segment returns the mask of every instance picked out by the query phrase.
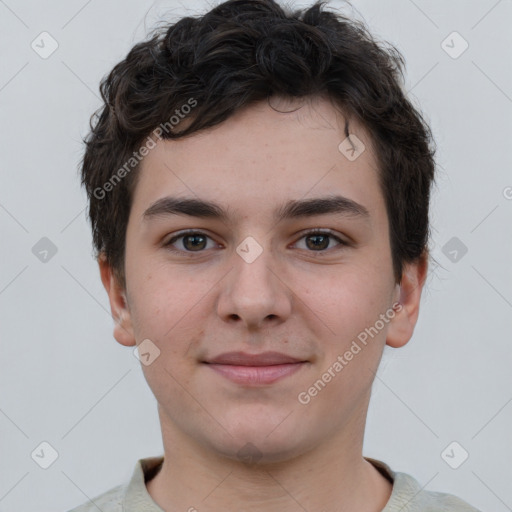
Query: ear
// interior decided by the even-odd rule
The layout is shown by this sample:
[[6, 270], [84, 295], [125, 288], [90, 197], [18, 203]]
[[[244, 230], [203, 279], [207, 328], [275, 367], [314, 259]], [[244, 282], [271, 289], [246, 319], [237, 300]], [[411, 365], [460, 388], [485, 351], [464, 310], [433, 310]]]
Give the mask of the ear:
[[131, 316], [126, 297], [126, 293], [124, 289], [117, 280], [111, 267], [108, 263], [103, 252], [98, 258], [98, 263], [102, 282], [108, 294], [112, 316], [115, 322], [113, 331], [114, 337], [121, 345], [128, 346], [135, 346], [136, 343], [132, 325]]
[[400, 285], [397, 284], [396, 298], [401, 307], [395, 308], [395, 316], [390, 322], [386, 340], [386, 344], [394, 348], [398, 348], [404, 346], [411, 338], [418, 318], [421, 295], [427, 274], [428, 262], [428, 253], [424, 253], [416, 262], [405, 264]]

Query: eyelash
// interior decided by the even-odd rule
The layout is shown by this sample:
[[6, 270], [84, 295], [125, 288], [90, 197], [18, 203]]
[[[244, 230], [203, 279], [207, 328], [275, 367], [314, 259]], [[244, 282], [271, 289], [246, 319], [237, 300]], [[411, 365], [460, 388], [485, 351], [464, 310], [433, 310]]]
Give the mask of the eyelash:
[[[314, 229], [309, 231], [302, 233], [299, 239], [300, 240], [309, 236], [319, 235], [324, 236], [328, 236], [338, 242], [340, 244], [334, 248], [330, 248], [316, 251], [312, 250], [306, 250], [311, 253], [321, 255], [336, 249], [336, 247], [341, 248], [349, 245], [348, 243], [337, 236], [330, 230], [326, 229]], [[181, 254], [185, 253], [188, 254], [201, 253], [206, 251], [206, 249], [195, 251], [189, 251], [185, 249], [177, 249], [171, 246], [173, 243], [187, 236], [200, 235], [204, 236], [207, 238], [211, 239], [211, 237], [200, 231], [188, 230], [178, 234], [163, 245], [172, 252]]]

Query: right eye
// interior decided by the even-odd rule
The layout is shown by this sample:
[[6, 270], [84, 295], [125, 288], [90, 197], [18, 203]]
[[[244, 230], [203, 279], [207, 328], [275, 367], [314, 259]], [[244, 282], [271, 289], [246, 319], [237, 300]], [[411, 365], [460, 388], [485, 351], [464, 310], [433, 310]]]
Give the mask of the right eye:
[[[165, 247], [174, 252], [204, 252], [204, 249], [212, 248], [212, 246], [207, 247], [209, 239], [213, 242], [213, 247], [216, 245], [209, 236], [199, 231], [188, 230], [188, 231], [180, 233], [172, 237], [169, 241], [164, 244]], [[181, 248], [177, 248], [174, 246], [177, 241]]]

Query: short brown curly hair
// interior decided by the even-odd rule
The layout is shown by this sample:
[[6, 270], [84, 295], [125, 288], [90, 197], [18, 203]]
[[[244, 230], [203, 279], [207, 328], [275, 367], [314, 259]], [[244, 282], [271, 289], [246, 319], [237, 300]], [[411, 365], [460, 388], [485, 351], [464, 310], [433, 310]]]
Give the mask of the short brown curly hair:
[[[428, 254], [430, 189], [434, 178], [434, 141], [429, 127], [420, 113], [406, 97], [403, 88], [404, 58], [393, 45], [376, 42], [363, 23], [325, 9], [325, 2], [318, 2], [304, 10], [288, 11], [273, 0], [228, 0], [199, 17], [184, 17], [177, 22], [157, 29], [149, 39], [134, 46], [128, 54], [101, 82], [100, 89], [104, 104], [91, 118], [91, 131], [84, 140], [86, 146], [81, 169], [82, 184], [86, 188], [96, 256], [104, 255], [120, 283], [126, 287], [124, 264], [126, 231], [137, 174], [139, 154], [135, 152], [153, 131], [178, 113], [182, 106], [194, 101], [194, 109], [186, 128], [161, 130], [163, 139], [177, 139], [223, 122], [242, 108], [275, 95], [286, 98], [302, 98], [324, 93], [347, 114], [355, 116], [369, 133], [377, 156], [380, 184], [385, 200], [390, 228], [390, 244], [396, 281], [400, 282], [404, 263], [414, 261]], [[130, 161], [133, 171], [125, 165]]]

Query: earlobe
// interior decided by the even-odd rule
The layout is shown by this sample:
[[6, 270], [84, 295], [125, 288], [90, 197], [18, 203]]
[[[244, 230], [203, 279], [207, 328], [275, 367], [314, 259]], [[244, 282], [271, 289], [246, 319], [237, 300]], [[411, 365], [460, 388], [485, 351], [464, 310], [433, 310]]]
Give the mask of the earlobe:
[[136, 344], [129, 308], [125, 291], [116, 278], [112, 269], [102, 252], [98, 258], [98, 262], [102, 283], [108, 295], [109, 299], [112, 317], [114, 321], [114, 327], [113, 331], [114, 337], [121, 345], [128, 346], [135, 346]]
[[419, 314], [419, 310], [422, 290], [425, 282], [428, 263], [428, 257], [426, 254], [414, 262], [406, 264], [402, 275], [402, 280], [399, 286], [398, 293], [399, 297], [398, 301], [400, 306], [395, 309], [396, 313], [390, 324], [386, 339], [386, 344], [394, 348], [399, 348], [403, 346], [411, 339]]

